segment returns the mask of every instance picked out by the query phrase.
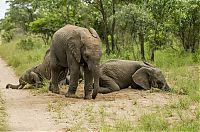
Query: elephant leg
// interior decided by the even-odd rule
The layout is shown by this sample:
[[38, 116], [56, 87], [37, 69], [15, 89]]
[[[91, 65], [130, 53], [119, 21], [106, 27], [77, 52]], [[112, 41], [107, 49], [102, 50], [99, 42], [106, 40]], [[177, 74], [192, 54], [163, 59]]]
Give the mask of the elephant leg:
[[87, 66], [84, 66], [84, 99], [91, 99], [91, 95], [93, 87], [93, 81], [92, 72], [90, 71], [89, 70]]
[[60, 74], [59, 72], [58, 82], [62, 82], [61, 81], [66, 79], [67, 76], [67, 72], [65, 71], [68, 71], [68, 68], [64, 68], [64, 66], [61, 70]]
[[78, 86], [78, 82], [80, 71], [80, 67], [78, 62], [74, 61], [73, 61], [70, 68], [70, 74], [69, 87], [68, 91], [65, 95], [65, 97], [72, 97], [72, 98], [76, 97], [75, 94]]
[[99, 93], [105, 94], [108, 93], [116, 91], [119, 91], [120, 89], [120, 88], [113, 79], [107, 76], [104, 75], [100, 77], [100, 82]]
[[57, 65], [58, 66], [52, 66], [51, 69], [51, 79], [49, 89], [49, 91], [53, 91], [51, 92], [58, 94], [60, 93], [58, 85], [59, 77], [60, 72], [61, 74], [62, 67]]
[[22, 89], [25, 85], [26, 84], [21, 84], [23, 85], [20, 85], [18, 89]]

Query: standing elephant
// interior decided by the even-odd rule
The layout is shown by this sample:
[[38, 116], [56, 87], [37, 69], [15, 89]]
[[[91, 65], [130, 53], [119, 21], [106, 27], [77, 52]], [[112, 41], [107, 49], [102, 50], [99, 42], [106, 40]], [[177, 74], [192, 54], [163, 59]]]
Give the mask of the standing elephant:
[[[50, 50], [49, 48], [46, 52], [44, 59], [42, 63], [27, 70], [21, 75], [19, 79], [19, 83], [18, 85], [8, 84], [7, 83], [6, 88], [18, 89], [22, 89], [26, 84], [29, 84], [34, 86], [39, 87], [42, 85], [43, 85], [43, 80], [45, 79], [50, 80], [51, 76], [50, 63]], [[64, 70], [60, 72], [59, 83], [60, 81], [65, 79], [67, 74], [67, 71]]]
[[[84, 76], [84, 93], [85, 91], [84, 99], [90, 99], [92, 93], [92, 97], [94, 100], [98, 92], [99, 86], [99, 65], [102, 52], [101, 51], [101, 41], [98, 35], [94, 29], [93, 28], [89, 28], [89, 29], [72, 25], [66, 25], [54, 33], [52, 41], [52, 44], [50, 48], [51, 64], [50, 62], [51, 70], [51, 79], [49, 89], [51, 91], [54, 93], [59, 93], [58, 80], [59, 74], [62, 69], [69, 69], [70, 73], [70, 77], [69, 86], [68, 92], [64, 95], [67, 97], [75, 97], [76, 90], [78, 85], [78, 81], [80, 72], [80, 66], [83, 66]], [[93, 80], [94, 82], [94, 90], [93, 87]]]
[[112, 92], [117, 91], [121, 89], [127, 88], [130, 86], [133, 88], [142, 88], [147, 90], [153, 87], [168, 91], [170, 90], [170, 89], [160, 69], [156, 68], [149, 64], [144, 62], [125, 60], [111, 60], [107, 62], [106, 62], [100, 66], [100, 78], [99, 82], [100, 84], [99, 93], [103, 93], [103, 94]]

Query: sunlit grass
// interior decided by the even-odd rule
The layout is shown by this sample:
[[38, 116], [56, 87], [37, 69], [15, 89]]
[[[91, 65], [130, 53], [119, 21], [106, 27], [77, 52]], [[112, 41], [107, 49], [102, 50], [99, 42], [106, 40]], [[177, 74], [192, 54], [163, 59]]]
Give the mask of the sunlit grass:
[[42, 62], [44, 56], [46, 51], [49, 47], [50, 46], [46, 46], [39, 41], [35, 41], [33, 50], [26, 51], [26, 50], [19, 49], [16, 45], [19, 41], [17, 38], [16, 40], [12, 41], [9, 43], [4, 44], [0, 45], [0, 55], [3, 59], [7, 61], [8, 65], [12, 66], [15, 70], [17, 74], [17, 75], [21, 75], [25, 70]]

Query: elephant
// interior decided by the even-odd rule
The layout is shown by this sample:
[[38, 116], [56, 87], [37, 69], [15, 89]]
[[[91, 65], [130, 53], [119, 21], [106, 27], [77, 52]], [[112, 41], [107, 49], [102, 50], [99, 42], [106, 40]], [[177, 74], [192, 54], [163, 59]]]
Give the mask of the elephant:
[[[84, 73], [83, 68], [84, 67], [80, 66], [79, 80], [79, 82], [78, 80], [79, 84], [84, 80]], [[69, 85], [70, 79], [70, 72], [68, 71], [66, 78], [64, 81], [66, 82], [63, 82], [67, 85]]]
[[104, 63], [100, 66], [100, 76], [99, 83], [100, 87], [98, 92], [104, 94], [116, 91], [118, 91], [121, 89], [127, 88], [131, 85], [131, 88], [135, 88], [148, 90], [152, 87], [158, 88], [166, 91], [170, 91], [170, 88], [165, 79], [165, 78], [160, 69], [153, 66], [152, 65], [145, 62], [126, 60], [111, 60]]
[[[45, 54], [44, 59], [42, 63], [36, 66], [32, 67], [27, 70], [21, 75], [19, 79], [19, 83], [18, 85], [8, 84], [7, 83], [6, 88], [18, 89], [22, 89], [26, 84], [30, 84], [34, 86], [39, 87], [43, 85], [43, 80], [45, 79], [50, 80], [51, 76], [50, 63], [50, 49], [48, 49]], [[64, 70], [60, 72], [60, 76], [59, 81], [60, 81], [66, 78], [67, 73], [68, 72]]]
[[[80, 66], [84, 67], [83, 68], [84, 74], [84, 99], [95, 99], [97, 95], [99, 87], [99, 69], [101, 54], [102, 54], [101, 47], [101, 40], [98, 35], [96, 31], [92, 28], [86, 28], [68, 24], [61, 28], [55, 32], [52, 39], [52, 43], [50, 47], [50, 56], [51, 78], [49, 87], [49, 91], [59, 94], [60, 92], [58, 85], [58, 78], [59, 74], [62, 69], [67, 69], [70, 71], [70, 75], [69, 88], [65, 95], [65, 97], [76, 97], [75, 93], [76, 93], [80, 71]], [[94, 82], [94, 90], [93, 87], [93, 80]]]

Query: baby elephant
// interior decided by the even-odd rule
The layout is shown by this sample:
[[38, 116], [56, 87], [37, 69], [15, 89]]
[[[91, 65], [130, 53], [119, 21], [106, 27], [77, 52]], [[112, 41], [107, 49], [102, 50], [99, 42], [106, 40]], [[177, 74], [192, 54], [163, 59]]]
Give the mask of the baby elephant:
[[130, 86], [133, 88], [142, 88], [147, 90], [151, 88], [152, 87], [158, 88], [167, 91], [171, 90], [170, 89], [160, 69], [156, 68], [149, 64], [144, 62], [125, 60], [110, 60], [100, 66], [100, 75], [99, 86], [100, 84], [99, 92], [104, 94], [120, 90], [121, 89], [127, 88]]
[[[20, 76], [19, 81], [19, 85], [15, 85], [9, 84], [6, 85], [6, 88], [18, 89], [22, 89], [26, 84], [30, 84], [34, 86], [39, 87], [42, 85], [43, 85], [43, 80], [45, 79], [50, 80], [51, 76], [50, 63], [50, 52], [49, 48], [46, 52], [44, 59], [42, 63], [27, 70]], [[60, 81], [66, 78], [67, 73], [64, 69], [60, 72], [59, 77], [59, 81]]]

